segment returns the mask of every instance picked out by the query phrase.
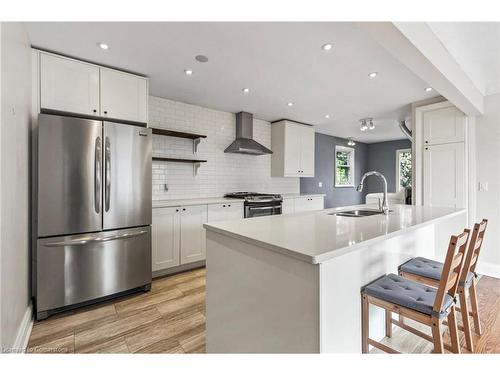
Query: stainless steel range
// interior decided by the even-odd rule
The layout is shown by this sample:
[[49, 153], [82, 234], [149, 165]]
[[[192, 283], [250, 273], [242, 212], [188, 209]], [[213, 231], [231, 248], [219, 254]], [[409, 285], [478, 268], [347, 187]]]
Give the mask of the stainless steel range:
[[273, 215], [277, 215], [282, 213], [282, 196], [278, 194], [270, 194], [250, 192], [235, 192], [224, 195], [227, 198], [231, 198], [244, 199], [244, 218]]

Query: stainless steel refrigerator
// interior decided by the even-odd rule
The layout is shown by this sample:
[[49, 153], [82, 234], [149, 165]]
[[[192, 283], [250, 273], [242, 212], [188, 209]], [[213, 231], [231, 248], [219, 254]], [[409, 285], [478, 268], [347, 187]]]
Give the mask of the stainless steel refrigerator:
[[149, 290], [151, 282], [151, 200], [152, 176], [151, 166], [152, 140], [151, 129], [127, 124], [45, 114], [40, 114], [38, 120], [38, 142], [36, 224], [37, 242], [33, 265], [34, 277], [34, 291], [37, 319], [43, 319], [56, 312], [85, 304], [138, 288]]

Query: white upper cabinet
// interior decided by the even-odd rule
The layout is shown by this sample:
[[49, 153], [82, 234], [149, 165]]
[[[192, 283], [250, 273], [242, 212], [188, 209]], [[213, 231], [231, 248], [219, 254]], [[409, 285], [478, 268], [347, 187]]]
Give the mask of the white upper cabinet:
[[118, 120], [122, 120], [143, 123], [147, 123], [148, 103], [148, 82], [147, 78], [100, 66], [43, 52], [40, 52], [40, 108], [83, 115], [98, 116]]
[[423, 129], [424, 145], [440, 144], [460, 142], [464, 142], [465, 138], [465, 126], [466, 118], [464, 114], [454, 106], [452, 106], [445, 108], [441, 108], [434, 110], [423, 112]]
[[100, 78], [101, 116], [116, 119], [124, 119], [132, 121], [146, 123], [147, 121], [147, 108], [148, 82], [145, 78], [106, 68], [100, 68]]
[[180, 207], [168, 207], [166, 208], [157, 208], [152, 210], [152, 270], [156, 271], [178, 266], [180, 263]]
[[314, 161], [315, 147], [314, 130], [311, 126], [300, 124], [287, 120], [283, 120], [272, 124], [272, 164], [271, 173], [273, 177], [314, 177]]
[[42, 53], [40, 56], [40, 108], [94, 116], [99, 115], [99, 67], [89, 64], [62, 57]]
[[206, 251], [205, 229], [203, 228], [203, 224], [207, 222], [207, 205], [199, 205], [195, 206], [187, 206], [181, 208], [180, 243], [180, 260], [181, 264], [189, 263], [204, 260]]

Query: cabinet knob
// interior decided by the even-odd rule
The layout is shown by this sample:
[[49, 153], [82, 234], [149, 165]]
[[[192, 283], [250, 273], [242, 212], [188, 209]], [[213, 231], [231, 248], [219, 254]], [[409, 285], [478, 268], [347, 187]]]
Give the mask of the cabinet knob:
[[425, 147], [425, 150], [428, 150], [428, 147]]
[[103, 112], [106, 116], [108, 112], [106, 111]]
[[228, 206], [229, 207], [231, 207], [230, 203]]
[[95, 109], [93, 109], [93, 113], [97, 113], [97, 110]]
[[179, 212], [179, 209], [176, 209], [176, 212]]
[[181, 209], [184, 211], [186, 211], [186, 208]]
[[226, 207], [226, 205], [223, 205], [223, 207]]
[[427, 139], [425, 142], [426, 143], [428, 143]]

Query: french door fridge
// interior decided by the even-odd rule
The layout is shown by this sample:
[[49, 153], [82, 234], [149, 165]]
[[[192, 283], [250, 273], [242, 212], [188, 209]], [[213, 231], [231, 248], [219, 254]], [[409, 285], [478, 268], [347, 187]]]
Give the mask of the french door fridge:
[[37, 244], [34, 256], [34, 285], [37, 319], [43, 319], [55, 312], [84, 304], [137, 288], [149, 289], [151, 281], [151, 193], [152, 176], [151, 166], [152, 138], [151, 129], [125, 124], [63, 116], [40, 114], [38, 120], [37, 213]]

